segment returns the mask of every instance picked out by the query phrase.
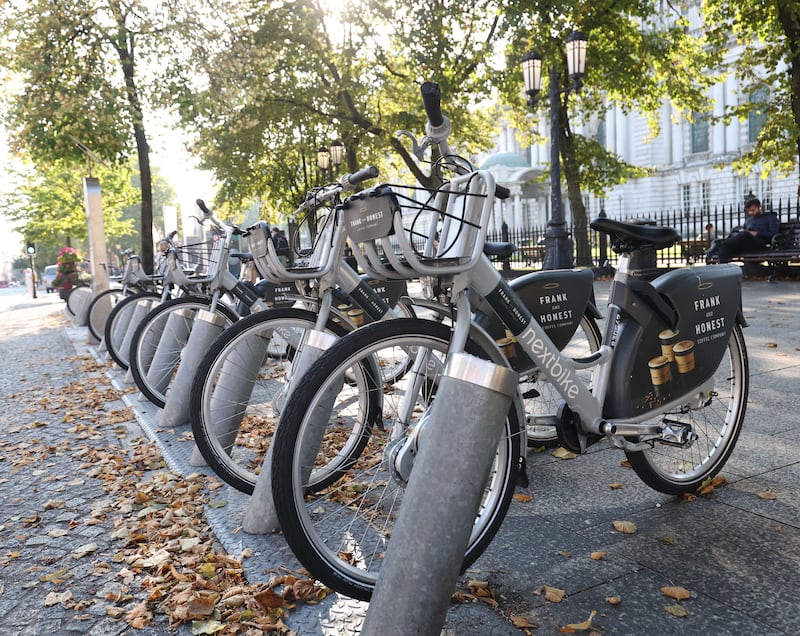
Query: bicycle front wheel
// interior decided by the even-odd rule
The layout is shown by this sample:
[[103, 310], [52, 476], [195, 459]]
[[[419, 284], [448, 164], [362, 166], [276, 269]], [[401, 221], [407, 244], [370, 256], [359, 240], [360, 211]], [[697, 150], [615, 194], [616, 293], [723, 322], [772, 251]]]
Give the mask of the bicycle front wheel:
[[[188, 341], [195, 315], [201, 310], [209, 310], [212, 302], [210, 298], [198, 296], [184, 296], [161, 304], [151, 311], [137, 327], [131, 342], [129, 356], [130, 369], [135, 383], [144, 396], [157, 407], [163, 408], [166, 402], [166, 397], [179, 364], [182, 352]], [[226, 327], [234, 323], [239, 317], [230, 307], [222, 303], [217, 303], [215, 313], [223, 318]]]
[[[315, 577], [338, 592], [364, 601], [370, 598], [397, 518], [415, 454], [402, 446], [414, 436], [415, 427], [422, 425], [442, 374], [450, 337], [450, 328], [434, 321], [402, 318], [364, 327], [342, 338], [322, 356], [287, 402], [276, 433], [272, 469], [273, 498], [284, 535], [299, 560]], [[485, 549], [501, 525], [514, 491], [520, 454], [519, 425], [515, 408], [511, 408], [464, 557], [463, 568], [470, 566]], [[359, 424], [372, 416], [364, 409], [382, 400], [383, 427], [374, 426], [364, 448], [357, 456], [349, 451], [354, 434], [367, 429]], [[390, 384], [380, 384], [376, 360], [404, 359], [413, 354], [414, 363], [406, 375]], [[332, 478], [325, 489], [315, 488], [320, 472]], [[466, 351], [484, 358], [488, 356], [471, 342]]]
[[87, 314], [87, 325], [93, 338], [99, 341], [103, 338], [105, 330], [105, 325], [114, 306], [123, 298], [130, 294], [121, 288], [112, 288], [103, 291], [93, 298], [90, 303]]
[[[317, 316], [314, 312], [296, 308], [285, 308], [258, 312], [242, 319], [221, 334], [203, 358], [195, 374], [190, 397], [190, 417], [196, 445], [211, 469], [227, 484], [247, 494], [252, 494], [265, 456], [272, 439], [292, 369], [292, 362], [305, 341], [310, 330], [314, 329]], [[325, 330], [338, 338], [345, 335], [347, 329], [330, 319]]]
[[703, 405], [684, 412], [667, 414], [673, 429], [684, 428], [690, 432], [688, 441], [681, 444], [661, 442], [659, 437], [651, 441], [652, 448], [642, 451], [632, 452], [626, 451], [626, 455], [637, 475], [649, 486], [661, 492], [676, 495], [695, 491], [708, 479], [713, 477], [721, 470], [733, 450], [743, 425], [749, 388], [749, 367], [746, 349], [741, 327], [737, 324], [733, 328], [726, 352], [714, 374], [714, 389]]
[[156, 303], [161, 301], [161, 294], [153, 292], [141, 292], [120, 300], [112, 309], [105, 324], [103, 335], [106, 348], [113, 361], [121, 368], [127, 371], [129, 367], [129, 357], [130, 343], [138, 323], [133, 322], [139, 302]]

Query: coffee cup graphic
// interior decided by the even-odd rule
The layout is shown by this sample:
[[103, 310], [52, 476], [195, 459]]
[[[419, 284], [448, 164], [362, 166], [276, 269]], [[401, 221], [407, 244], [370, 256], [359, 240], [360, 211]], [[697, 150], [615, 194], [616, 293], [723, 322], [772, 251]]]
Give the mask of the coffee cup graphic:
[[675, 360], [674, 355], [673, 348], [679, 337], [679, 332], [671, 329], [667, 329], [660, 332], [658, 336], [661, 346], [662, 355], [667, 357], [672, 362]]
[[667, 356], [662, 355], [652, 358], [648, 363], [652, 383], [655, 395], [658, 397], [663, 397], [669, 394], [671, 390], [671, 380], [670, 361]]
[[359, 309], [353, 309], [349, 311], [348, 310], [347, 315], [350, 321], [356, 326], [362, 326], [364, 323], [364, 314], [363, 310]]
[[674, 344], [673, 351], [679, 374], [685, 374], [695, 370], [695, 343], [691, 340], [682, 340]]
[[505, 337], [507, 338], [498, 339], [496, 342], [500, 348], [506, 359], [513, 359], [516, 355], [515, 339], [512, 337]]

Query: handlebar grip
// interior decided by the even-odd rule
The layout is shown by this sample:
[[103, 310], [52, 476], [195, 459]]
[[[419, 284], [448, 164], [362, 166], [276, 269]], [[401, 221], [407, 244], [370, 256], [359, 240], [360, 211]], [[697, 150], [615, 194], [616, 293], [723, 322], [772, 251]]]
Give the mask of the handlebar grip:
[[495, 197], [499, 199], [506, 199], [510, 197], [511, 193], [510, 189], [504, 186], [495, 184]]
[[208, 208], [205, 203], [202, 199], [196, 199], [196, 204], [201, 211], [205, 214], [209, 215], [212, 213], [211, 212]]
[[347, 176], [349, 184], [354, 185], [366, 180], [378, 177], [379, 171], [377, 167], [373, 166], [369, 166]]
[[424, 82], [420, 87], [424, 109], [425, 109], [430, 125], [434, 128], [443, 125], [444, 119], [441, 111], [440, 98], [440, 89], [438, 83], [432, 82]]

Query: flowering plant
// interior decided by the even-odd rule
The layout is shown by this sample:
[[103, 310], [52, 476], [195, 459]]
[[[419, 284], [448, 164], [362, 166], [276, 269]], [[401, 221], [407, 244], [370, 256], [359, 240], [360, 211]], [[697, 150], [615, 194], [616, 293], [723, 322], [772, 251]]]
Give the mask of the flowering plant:
[[76, 249], [69, 247], [63, 247], [58, 254], [56, 275], [53, 281], [53, 286], [68, 293], [80, 277], [79, 264], [81, 260]]

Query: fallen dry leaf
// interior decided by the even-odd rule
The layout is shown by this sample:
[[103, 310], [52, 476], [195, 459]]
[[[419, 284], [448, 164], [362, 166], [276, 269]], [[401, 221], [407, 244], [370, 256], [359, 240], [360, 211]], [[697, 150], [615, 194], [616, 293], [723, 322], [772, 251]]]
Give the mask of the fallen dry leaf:
[[777, 499], [777, 497], [774, 492], [770, 489], [765, 490], [765, 491], [758, 493], [758, 497], [763, 500], [773, 500]]
[[552, 451], [551, 455], [556, 458], [561, 459], [568, 460], [576, 458], [577, 456], [576, 454], [562, 447], [558, 447]]
[[511, 621], [514, 626], [519, 629], [531, 628], [535, 628], [538, 626], [535, 624], [530, 622], [529, 617], [522, 615], [511, 615], [510, 618]]
[[94, 552], [98, 549], [98, 545], [95, 543], [89, 543], [81, 546], [75, 549], [72, 553], [73, 558], [79, 559], [85, 556]]
[[591, 553], [590, 558], [593, 560], [598, 561], [603, 559], [607, 554], [607, 552], [603, 551], [596, 551]]
[[637, 527], [632, 521], [619, 520], [612, 521], [612, 525], [616, 531], [626, 534], [632, 534], [637, 531]]
[[613, 606], [619, 605], [622, 601], [621, 597], [617, 596], [609, 596], [611, 597], [606, 597], [605, 602]]
[[683, 618], [688, 616], [689, 614], [688, 610], [682, 606], [677, 604], [675, 605], [665, 606], [664, 609], [670, 614], [674, 616]]
[[691, 593], [683, 587], [679, 586], [666, 586], [661, 588], [661, 592], [666, 596], [680, 601], [681, 600], [689, 599], [691, 597]]
[[624, 485], [620, 483], [613, 483], [609, 485], [610, 488], [616, 490], [616, 489], [620, 489], [624, 487]]
[[63, 604], [73, 599], [72, 591], [68, 590], [60, 593], [53, 592], [47, 593], [44, 603], [46, 607], [48, 607], [59, 604]]
[[266, 610], [272, 608], [276, 608], [283, 607], [286, 603], [285, 599], [281, 596], [275, 593], [274, 589], [267, 589], [254, 595], [254, 598], [260, 607]]
[[146, 601], [142, 601], [142, 602], [129, 611], [125, 615], [125, 619], [128, 624], [135, 629], [142, 629], [151, 623], [153, 617], [152, 613], [148, 610]]
[[531, 501], [532, 500], [532, 496], [528, 494], [519, 493], [515, 493], [512, 498], [516, 500], [523, 503], [527, 503]]
[[577, 623], [569, 624], [558, 629], [562, 633], [572, 633], [582, 631], [586, 631], [591, 628], [591, 624], [593, 619], [597, 613], [595, 610], [592, 610], [588, 619], [581, 623]]
[[543, 588], [545, 599], [551, 602], [556, 603], [560, 603], [566, 596], [565, 590], [545, 585]]

